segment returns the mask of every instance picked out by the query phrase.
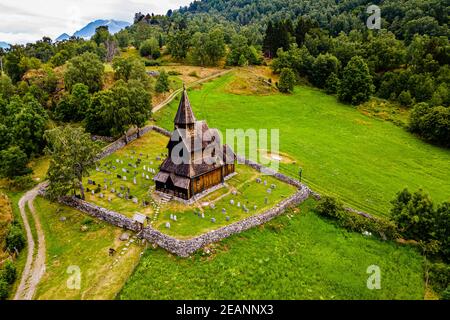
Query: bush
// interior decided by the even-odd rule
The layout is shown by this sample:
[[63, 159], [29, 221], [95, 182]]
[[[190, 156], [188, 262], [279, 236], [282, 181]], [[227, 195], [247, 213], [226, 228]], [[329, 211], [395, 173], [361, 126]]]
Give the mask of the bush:
[[20, 252], [25, 246], [25, 237], [21, 228], [17, 223], [13, 223], [10, 228], [10, 229], [6, 238], [6, 248], [11, 252], [15, 251], [16, 250]]
[[144, 60], [145, 67], [146, 66], [151, 66], [149, 67], [156, 66], [160, 66], [161, 64], [161, 62], [157, 60]]
[[34, 185], [35, 183], [31, 176], [32, 175], [27, 175], [23, 176], [18, 176], [11, 180], [9, 180], [8, 187], [10, 190], [19, 191], [31, 189]]
[[0, 278], [1, 279], [5, 281], [6, 281], [7, 284], [13, 284], [17, 277], [17, 272], [16, 268], [14, 264], [11, 260], [7, 260], [4, 264], [1, 271]]
[[450, 285], [441, 295], [441, 299], [444, 300], [450, 300]]
[[336, 221], [338, 225], [350, 231], [361, 232], [367, 231], [379, 235], [384, 238], [393, 239], [398, 236], [396, 225], [390, 221], [372, 218], [367, 218], [354, 212], [352, 212], [345, 210], [342, 203], [333, 197], [324, 196], [316, 207], [316, 211], [321, 215], [332, 219]]
[[429, 273], [429, 281], [434, 290], [439, 293], [442, 293], [447, 290], [450, 285], [450, 266], [444, 263], [432, 263], [430, 264]]
[[177, 71], [171, 70], [172, 71], [168, 71], [168, 75], [171, 76], [175, 76], [182, 75], [181, 73]]
[[157, 80], [155, 87], [156, 92], [161, 93], [169, 91], [169, 81], [167, 73], [163, 70], [162, 70]]
[[199, 77], [196, 71], [193, 71], [189, 73], [188, 76], [199, 78]]
[[296, 77], [292, 69], [288, 68], [284, 68], [281, 72], [280, 79], [278, 86], [279, 91], [283, 93], [290, 93], [293, 91], [296, 80]]
[[0, 300], [6, 300], [8, 298], [9, 294], [9, 287], [6, 281], [0, 278]]

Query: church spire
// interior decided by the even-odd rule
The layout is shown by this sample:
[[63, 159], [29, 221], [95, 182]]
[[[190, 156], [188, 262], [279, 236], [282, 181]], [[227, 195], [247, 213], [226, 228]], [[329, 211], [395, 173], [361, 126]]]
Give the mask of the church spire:
[[193, 113], [187, 93], [186, 87], [184, 83], [183, 84], [183, 90], [182, 94], [177, 113], [174, 120], [174, 123], [176, 127], [181, 126], [181, 127], [185, 127], [187, 125], [194, 125], [196, 121], [195, 117]]

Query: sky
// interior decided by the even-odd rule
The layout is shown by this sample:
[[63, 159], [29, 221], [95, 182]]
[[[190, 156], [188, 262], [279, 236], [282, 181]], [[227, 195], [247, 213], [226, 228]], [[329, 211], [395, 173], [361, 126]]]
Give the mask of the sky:
[[164, 14], [170, 9], [177, 9], [181, 6], [187, 5], [193, 0], [72, 0], [0, 0], [0, 40], [12, 44], [24, 44], [28, 42], [33, 42], [40, 39], [44, 36], [48, 36], [53, 39], [64, 33], [71, 35], [91, 21], [99, 19], [113, 19], [133, 22], [134, 13], [138, 12], [147, 13], [157, 13]]

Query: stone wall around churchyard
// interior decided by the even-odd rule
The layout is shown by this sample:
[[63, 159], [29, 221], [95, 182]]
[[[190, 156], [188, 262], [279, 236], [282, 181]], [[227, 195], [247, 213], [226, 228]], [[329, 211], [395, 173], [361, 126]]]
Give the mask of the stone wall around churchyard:
[[[115, 226], [137, 232], [139, 237], [157, 245], [172, 253], [182, 257], [187, 257], [205, 246], [265, 223], [282, 214], [287, 208], [298, 205], [304, 201], [312, 194], [316, 196], [308, 187], [297, 180], [284, 175], [241, 156], [237, 156], [238, 163], [247, 165], [261, 172], [272, 176], [285, 183], [295, 186], [298, 190], [295, 194], [262, 213], [254, 215], [234, 223], [206, 233], [188, 240], [180, 240], [165, 234], [157, 230], [150, 226], [144, 228], [132, 219], [118, 213], [74, 197], [60, 197], [59, 202], [65, 205], [69, 206]], [[129, 136], [121, 138], [107, 146], [97, 159], [101, 159], [112, 154], [138, 138], [137, 132]], [[167, 130], [156, 126], [150, 125], [141, 129], [139, 133], [142, 135], [152, 130], [164, 135], [170, 137], [171, 133]], [[45, 187], [39, 193], [45, 197]]]

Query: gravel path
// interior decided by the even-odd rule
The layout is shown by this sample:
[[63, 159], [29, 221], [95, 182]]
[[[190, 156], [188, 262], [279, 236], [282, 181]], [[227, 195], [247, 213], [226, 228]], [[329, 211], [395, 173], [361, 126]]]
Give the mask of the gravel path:
[[[182, 92], [183, 88], [180, 88], [173, 92], [169, 97], [159, 104], [152, 108], [152, 112], [155, 113], [171, 102], [178, 94]], [[210, 80], [224, 75], [232, 71], [232, 69], [228, 70], [226, 70], [209, 76], [191, 83], [187, 84], [186, 87], [188, 88], [196, 85]]]
[[[39, 190], [42, 186], [42, 183], [33, 189], [27, 192], [19, 201], [19, 207], [26, 233], [28, 248], [27, 258], [26, 262], [19, 286], [15, 295], [14, 300], [31, 300], [36, 290], [36, 288], [42, 276], [45, 272], [46, 251], [45, 244], [45, 238], [38, 215], [36, 213], [33, 202], [37, 195]], [[25, 207], [27, 204], [29, 208], [35, 225], [37, 236], [37, 251], [35, 255], [36, 246], [26, 212]]]

